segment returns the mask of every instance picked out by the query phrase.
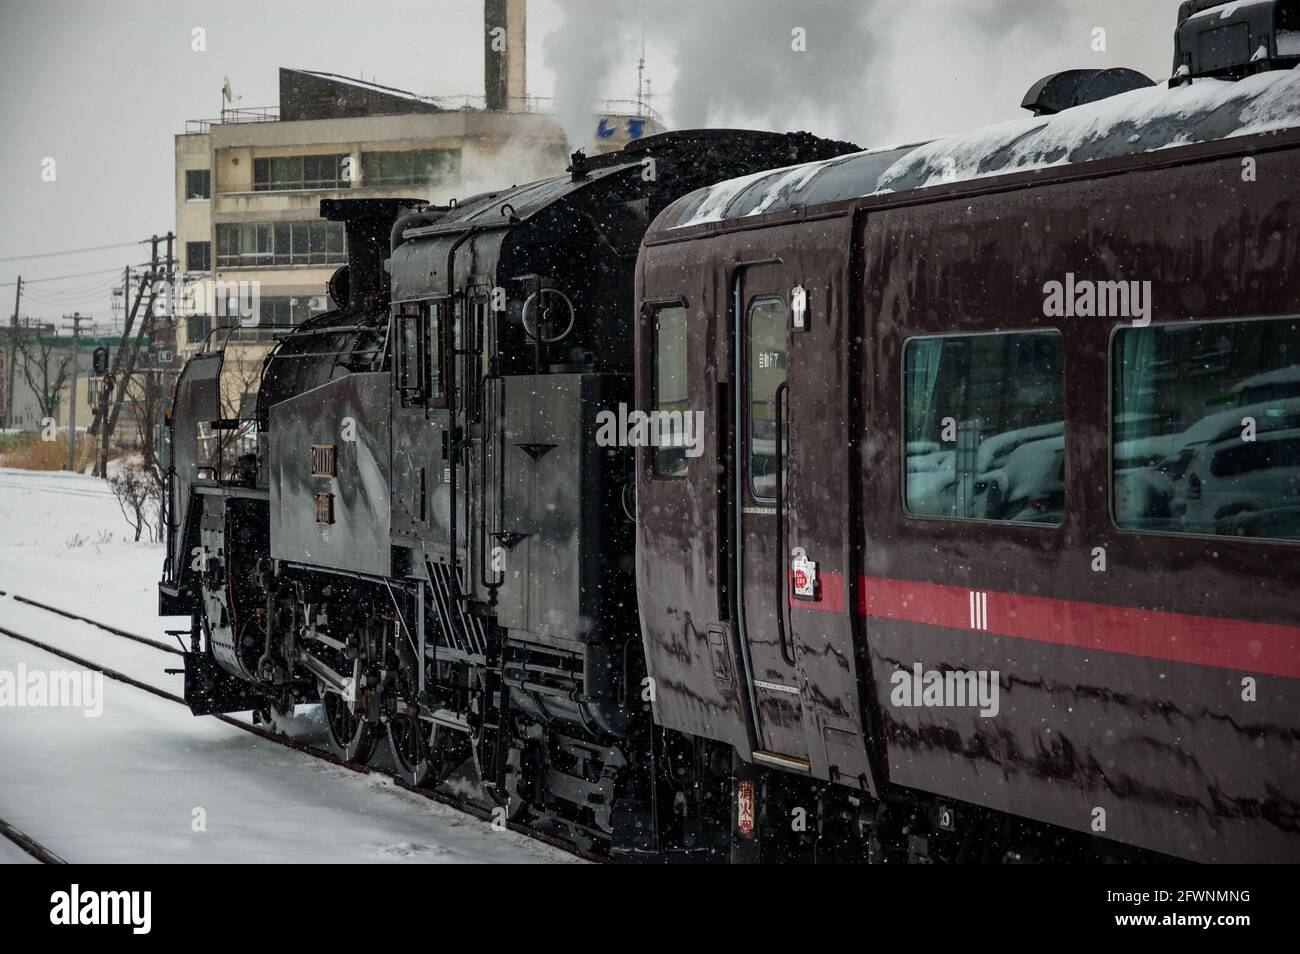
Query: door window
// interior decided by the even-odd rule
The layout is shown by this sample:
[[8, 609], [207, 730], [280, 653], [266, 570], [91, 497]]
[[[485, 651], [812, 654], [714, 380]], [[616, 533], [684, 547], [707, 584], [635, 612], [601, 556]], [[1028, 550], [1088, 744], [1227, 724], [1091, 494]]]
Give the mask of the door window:
[[680, 306], [660, 308], [655, 314], [653, 398], [654, 421], [667, 421], [675, 426], [661, 426], [655, 444], [653, 463], [654, 473], [659, 476], [684, 476], [687, 472], [687, 448], [683, 438], [688, 402], [687, 377], [687, 310]]
[[[776, 297], [762, 297], [751, 302], [748, 315], [748, 403], [749, 435], [748, 462], [751, 493], [757, 499], [775, 499], [777, 487], [777, 392], [786, 379], [787, 337], [787, 308], [784, 300]], [[788, 432], [782, 420], [782, 444], [780, 456], [783, 471], [788, 458]]]

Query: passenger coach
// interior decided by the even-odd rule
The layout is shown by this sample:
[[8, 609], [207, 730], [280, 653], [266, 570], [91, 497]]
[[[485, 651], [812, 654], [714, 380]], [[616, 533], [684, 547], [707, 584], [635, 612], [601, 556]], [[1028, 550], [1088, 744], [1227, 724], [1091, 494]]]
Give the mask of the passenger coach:
[[[637, 399], [643, 409], [704, 411], [704, 453], [692, 459], [670, 448], [642, 448], [638, 460], [638, 594], [658, 724], [736, 747], [733, 820], [738, 843], [785, 838], [800, 810], [847, 818], [870, 846], [910, 830], [912, 856], [969, 853], [971, 830], [1012, 832], [1014, 818], [1199, 861], [1300, 861], [1300, 285], [1300, 73], [1285, 55], [1249, 67], [1209, 61], [1195, 32], [1210, 22], [1197, 4], [1184, 6], [1175, 80], [1056, 110], [1051, 77], [1030, 94], [1036, 117], [918, 146], [861, 153], [722, 183], [676, 201], [647, 232], [638, 269]], [[1296, 16], [1298, 5], [1277, 3], [1276, 17]]]

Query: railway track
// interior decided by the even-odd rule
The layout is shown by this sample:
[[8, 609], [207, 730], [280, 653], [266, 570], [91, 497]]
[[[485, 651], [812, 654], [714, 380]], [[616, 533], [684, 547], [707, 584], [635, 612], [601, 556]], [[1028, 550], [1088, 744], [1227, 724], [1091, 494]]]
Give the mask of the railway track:
[[[413, 786], [397, 776], [369, 766], [348, 761], [325, 749], [275, 733], [225, 714], [215, 714], [213, 718], [269, 741], [359, 774], [384, 776], [406, 791], [488, 822], [497, 821], [491, 811], [469, 801], [428, 788]], [[183, 698], [111, 668], [0, 625], [0, 635], [28, 644], [89, 670], [102, 673], [105, 677], [141, 690], [189, 709]], [[14, 594], [10, 594], [17, 602], [102, 629], [112, 635], [142, 643], [163, 652], [179, 654], [179, 650], [158, 641], [111, 626], [74, 613]], [[581, 848], [561, 838], [506, 820], [503, 825], [511, 831], [593, 863], [608, 863], [610, 859]], [[37, 857], [36, 850], [45, 852], [56, 861], [46, 863], [64, 863], [57, 856], [0, 820], [0, 832]], [[30, 849], [19, 837], [31, 843]]]
[[44, 864], [68, 864], [64, 859], [20, 830], [0, 818], [0, 835], [13, 842], [26, 852]]
[[14, 593], [13, 598], [16, 602], [97, 627], [114, 635], [146, 645], [164, 652], [182, 655], [182, 650], [159, 641], [143, 636], [82, 616], [61, 609]]

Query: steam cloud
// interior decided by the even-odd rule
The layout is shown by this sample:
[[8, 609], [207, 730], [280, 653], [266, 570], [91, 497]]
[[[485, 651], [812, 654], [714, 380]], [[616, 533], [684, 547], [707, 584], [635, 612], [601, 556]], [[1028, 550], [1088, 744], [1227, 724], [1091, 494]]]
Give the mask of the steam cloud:
[[[1147, 55], [1173, 33], [1176, 0], [1135, 4], [1130, 0], [808, 0], [559, 0], [564, 20], [543, 41], [543, 61], [555, 74], [555, 108], [573, 147], [590, 146], [599, 97], [630, 94], [643, 23], [648, 49], [669, 53], [675, 76], [667, 92], [653, 102], [672, 127], [723, 126], [808, 130], [869, 145], [888, 145], [902, 136], [945, 133], [983, 122], [1017, 118], [1018, 95], [1034, 81], [1056, 70], [1081, 66], [1132, 65], [1152, 69], [1152, 62], [1124, 63], [1124, 53]], [[1120, 55], [1100, 56], [1088, 47], [1093, 26], [1107, 26]], [[807, 53], [791, 52], [792, 29], [806, 30]], [[1001, 80], [994, 103], [987, 84], [971, 89], [970, 76]]]

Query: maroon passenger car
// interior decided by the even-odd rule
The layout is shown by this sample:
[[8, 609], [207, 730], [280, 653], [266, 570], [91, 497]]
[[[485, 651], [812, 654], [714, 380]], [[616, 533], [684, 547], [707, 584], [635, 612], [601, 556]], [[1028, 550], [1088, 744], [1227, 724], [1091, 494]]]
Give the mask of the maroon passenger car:
[[1146, 89], [928, 144], [863, 153], [718, 184], [670, 205], [647, 234], [638, 267], [637, 406], [666, 415], [703, 413], [703, 442], [666, 441], [638, 452], [637, 582], [657, 723], [735, 747], [745, 803], [757, 791], [758, 824], [743, 809], [736, 838], [780, 830], [810, 797], [858, 814], [858, 831], [868, 833], [889, 804], [907, 803], [937, 842], [969, 825], [1022, 821], [1199, 861], [1300, 861], [1300, 135], [1300, 71], [1292, 69]]

